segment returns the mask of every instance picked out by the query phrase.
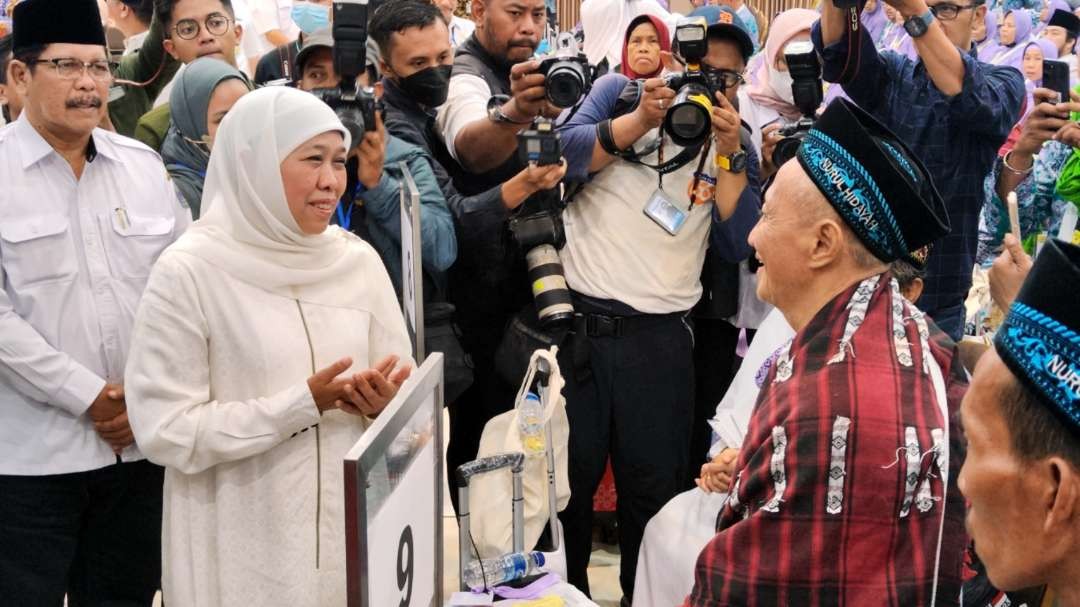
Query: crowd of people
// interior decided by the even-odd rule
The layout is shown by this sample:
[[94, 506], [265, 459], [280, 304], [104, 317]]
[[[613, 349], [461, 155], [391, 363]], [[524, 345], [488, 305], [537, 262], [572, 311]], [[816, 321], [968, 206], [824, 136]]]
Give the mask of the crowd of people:
[[[407, 173], [418, 190], [426, 350], [443, 352], [450, 422], [447, 471], [476, 458], [485, 424], [513, 406], [530, 351], [557, 344], [569, 429], [569, 502], [560, 514], [568, 582], [589, 595], [595, 495], [608, 467], [614, 473], [622, 605], [1080, 605], [1080, 130], [1079, 9], [1064, 0], [823, 2], [769, 16], [742, 0], [694, 0], [683, 14], [660, 0], [585, 0], [574, 36], [556, 39], [554, 5], [543, 0], [385, 0], [371, 4], [363, 62], [335, 51], [335, 7], [327, 0], [0, 0], [0, 541], [0, 603], [39, 605], [149, 605], [160, 589], [168, 606], [346, 604], [343, 457], [407, 381], [416, 362], [403, 310], [401, 191]], [[583, 89], [570, 103], [552, 82], [549, 51], [555, 55]]]

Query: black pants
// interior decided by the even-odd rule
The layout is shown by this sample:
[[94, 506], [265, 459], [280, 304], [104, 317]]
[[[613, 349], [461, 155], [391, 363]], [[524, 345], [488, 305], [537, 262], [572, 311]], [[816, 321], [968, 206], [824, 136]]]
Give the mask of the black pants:
[[458, 507], [458, 493], [455, 474], [457, 467], [476, 458], [483, 430], [489, 420], [499, 414], [513, 408], [514, 400], [518, 386], [508, 386], [495, 370], [495, 354], [505, 323], [495, 319], [487, 326], [469, 326], [462, 324], [463, 346], [474, 363], [474, 382], [457, 400], [448, 407], [450, 422], [446, 461], [451, 501], [456, 513]]
[[71, 607], [94, 606], [150, 606], [161, 581], [161, 535], [163, 468], [146, 461], [112, 465], [88, 472], [44, 476], [0, 476], [0, 604], [49, 607], [63, 605], [65, 593]]
[[[610, 453], [618, 496], [617, 511], [621, 557], [620, 583], [625, 596], [632, 597], [638, 552], [646, 524], [680, 488], [686, 473], [694, 397], [694, 380], [691, 327], [682, 315], [637, 316], [624, 323], [618, 336], [583, 336], [579, 330], [560, 353], [560, 367], [567, 383], [564, 389], [570, 426], [569, 455], [569, 477], [572, 494], [568, 506], [560, 515], [565, 532], [568, 581], [584, 592], [589, 593], [587, 570], [592, 542], [593, 497], [604, 471], [607, 458]], [[575, 370], [574, 353], [580, 339], [585, 339], [591, 376], [584, 381]]]

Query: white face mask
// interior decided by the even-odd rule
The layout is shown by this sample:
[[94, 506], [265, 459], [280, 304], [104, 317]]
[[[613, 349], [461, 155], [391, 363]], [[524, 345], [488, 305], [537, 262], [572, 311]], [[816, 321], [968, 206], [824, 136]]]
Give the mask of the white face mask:
[[776, 69], [769, 69], [769, 85], [778, 96], [784, 101], [789, 104], [794, 105], [792, 86], [793, 80], [789, 71], [780, 71]]

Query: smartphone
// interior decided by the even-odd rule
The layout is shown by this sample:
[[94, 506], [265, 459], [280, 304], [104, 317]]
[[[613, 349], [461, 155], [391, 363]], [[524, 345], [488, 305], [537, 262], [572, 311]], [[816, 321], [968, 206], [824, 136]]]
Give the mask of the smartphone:
[[1043, 81], [1042, 88], [1048, 89], [1058, 93], [1060, 96], [1058, 103], [1067, 102], [1070, 100], [1070, 80], [1069, 67], [1067, 63], [1061, 61], [1051, 60], [1043, 60]]

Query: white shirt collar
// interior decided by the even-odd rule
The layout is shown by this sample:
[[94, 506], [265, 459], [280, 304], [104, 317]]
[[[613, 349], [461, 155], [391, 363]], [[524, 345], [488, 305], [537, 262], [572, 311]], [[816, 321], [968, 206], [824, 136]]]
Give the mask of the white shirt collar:
[[141, 33], [130, 36], [125, 41], [125, 46], [124, 55], [126, 55], [139, 51], [143, 43], [148, 36], [149, 32], [148, 30]]
[[[23, 112], [13, 127], [20, 150], [23, 170], [27, 169], [52, 153], [56, 153], [54, 149], [30, 123], [26, 112]], [[113, 143], [105, 131], [99, 128], [95, 128], [91, 136], [97, 154], [119, 161], [120, 157]]]

